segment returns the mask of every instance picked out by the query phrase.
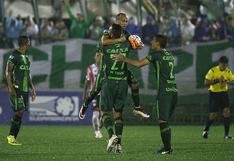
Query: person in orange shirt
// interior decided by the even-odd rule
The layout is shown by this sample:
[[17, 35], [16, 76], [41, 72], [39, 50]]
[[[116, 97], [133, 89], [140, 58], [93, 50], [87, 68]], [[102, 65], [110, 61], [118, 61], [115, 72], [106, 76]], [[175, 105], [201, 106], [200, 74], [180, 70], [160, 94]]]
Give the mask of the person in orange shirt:
[[220, 110], [222, 111], [224, 119], [224, 138], [227, 139], [233, 139], [233, 137], [229, 136], [230, 122], [230, 109], [228, 91], [228, 85], [234, 85], [234, 76], [231, 71], [228, 67], [228, 58], [225, 56], [221, 56], [219, 59], [219, 65], [216, 66], [210, 69], [206, 75], [204, 84], [209, 87], [209, 115], [204, 129], [202, 135], [204, 139], [207, 139], [208, 137], [209, 128], [217, 117]]

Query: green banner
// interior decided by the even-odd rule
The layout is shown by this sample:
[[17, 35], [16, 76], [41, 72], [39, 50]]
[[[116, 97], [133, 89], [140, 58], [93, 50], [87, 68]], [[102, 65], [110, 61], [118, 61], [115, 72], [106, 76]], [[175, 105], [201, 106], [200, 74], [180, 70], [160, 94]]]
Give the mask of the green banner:
[[[29, 49], [29, 54], [31, 62], [31, 73], [37, 89], [44, 90], [64, 89], [67, 90], [82, 90], [87, 66], [94, 62], [94, 57], [96, 49], [96, 46], [98, 42], [89, 40], [70, 40], [68, 41], [43, 45], [34, 47]], [[172, 49], [170, 49], [175, 57], [175, 64], [176, 78], [180, 95], [186, 95], [206, 93], [207, 89], [203, 85], [204, 77], [210, 67], [216, 64], [218, 59], [221, 55], [226, 55], [229, 59], [230, 62], [234, 62], [234, 56], [233, 43], [224, 41], [219, 42], [209, 43], [194, 43], [188, 46]], [[155, 81], [153, 67], [150, 65], [140, 69], [130, 66], [129, 67], [134, 73], [136, 78], [139, 80], [142, 94], [154, 95], [155, 91]], [[0, 77], [4, 78], [6, 60], [9, 56], [10, 50], [0, 50], [0, 61], [2, 65], [0, 67]], [[130, 57], [137, 59], [147, 56], [149, 52], [149, 47], [146, 46], [144, 49], [131, 52]], [[233, 63], [230, 63], [230, 69], [234, 69]]]

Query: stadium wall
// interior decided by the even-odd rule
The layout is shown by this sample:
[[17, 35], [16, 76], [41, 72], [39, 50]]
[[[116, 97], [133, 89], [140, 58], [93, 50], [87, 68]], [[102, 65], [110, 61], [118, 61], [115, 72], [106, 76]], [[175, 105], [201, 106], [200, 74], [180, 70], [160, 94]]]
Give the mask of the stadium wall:
[[[209, 68], [216, 64], [218, 59], [222, 54], [228, 57], [230, 62], [229, 65], [233, 72], [234, 70], [234, 51], [232, 42], [224, 41], [218, 41], [220, 42], [200, 43], [194, 43], [188, 46], [183, 46], [179, 48], [170, 49], [175, 57], [175, 65], [176, 79], [178, 84], [179, 96], [178, 106], [174, 116], [172, 122], [178, 124], [202, 124], [206, 115], [208, 101], [207, 88], [203, 86], [204, 77]], [[58, 98], [59, 97], [63, 98], [66, 96], [59, 96], [62, 93], [74, 92], [79, 96], [83, 90], [83, 83], [85, 78], [86, 68], [89, 64], [93, 63], [97, 42], [96, 41], [80, 39], [75, 39], [62, 42], [40, 45], [29, 49], [29, 54], [31, 61], [31, 71], [36, 88], [43, 93], [44, 92], [48, 92], [48, 97], [51, 92], [58, 92]], [[142, 123], [151, 124], [155, 124], [155, 83], [154, 72], [152, 66], [147, 66], [140, 69], [129, 66], [129, 67], [134, 73], [140, 84], [141, 101], [141, 105], [145, 107], [147, 111], [153, 115], [150, 120], [140, 120], [132, 115], [132, 105], [130, 97], [129, 97], [125, 111], [126, 116], [125, 117], [126, 122], [130, 124], [137, 124]], [[10, 53], [10, 50], [0, 50], [0, 77], [4, 79], [4, 71], [7, 59]], [[147, 45], [144, 49], [132, 52], [131, 57], [136, 58], [142, 58], [149, 54], [149, 48]], [[230, 93], [231, 102], [232, 100], [234, 92], [231, 88]], [[4, 94], [4, 98], [2, 94], [0, 104], [5, 100], [6, 94]], [[43, 123], [49, 123], [45, 120], [40, 122]], [[68, 94], [69, 99], [73, 97]], [[2, 107], [3, 110], [9, 107]], [[84, 124], [90, 123], [90, 120]], [[79, 123], [79, 120], [74, 121]]]

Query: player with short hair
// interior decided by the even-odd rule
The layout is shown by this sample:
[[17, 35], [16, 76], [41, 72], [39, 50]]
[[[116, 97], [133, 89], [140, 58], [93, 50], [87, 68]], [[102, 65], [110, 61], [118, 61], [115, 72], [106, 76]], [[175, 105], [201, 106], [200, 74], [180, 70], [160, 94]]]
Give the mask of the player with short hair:
[[[101, 46], [104, 45], [112, 45], [114, 44], [123, 42], [128, 41], [128, 39], [130, 35], [125, 29], [127, 25], [128, 21], [127, 17], [125, 13], [120, 13], [116, 15], [116, 23], [120, 25], [122, 28], [122, 33], [120, 38], [109, 38], [109, 33], [107, 29], [106, 31], [105, 29], [104, 34], [101, 39], [101, 43], [98, 45], [98, 49], [96, 50], [101, 50]], [[133, 74], [129, 69], [127, 73], [127, 79], [129, 87], [130, 85], [132, 95], [132, 99], [134, 104], [134, 108], [133, 113], [144, 118], [149, 118], [150, 116], [146, 113], [145, 113], [143, 108], [141, 107], [140, 106], [139, 89], [139, 85]], [[85, 99], [83, 104], [80, 109], [79, 117], [82, 119], [85, 117], [85, 112], [88, 107], [88, 106], [90, 103], [100, 91], [101, 90], [103, 74], [101, 73], [100, 72], [98, 76], [97, 77], [97, 81], [94, 83], [96, 84], [94, 90], [93, 89], [90, 93], [90, 96]]]
[[[85, 83], [84, 91], [83, 96], [83, 100], [85, 100], [86, 99], [88, 95], [87, 93], [90, 83], [90, 93], [95, 87], [95, 82], [98, 74], [99, 68], [99, 64], [102, 52], [97, 51], [95, 55], [95, 63], [92, 64], [88, 66], [86, 74]], [[92, 100], [92, 109], [93, 111], [92, 122], [95, 133], [95, 138], [101, 138], [103, 137], [101, 132], [100, 129], [101, 124], [100, 119], [100, 111], [99, 107], [100, 93]]]
[[[132, 97], [132, 98], [134, 105], [133, 113], [136, 115], [138, 115], [144, 118], [149, 118], [149, 115], [143, 111], [145, 110], [140, 106], [139, 89], [139, 84], [133, 73], [129, 70], [128, 71], [128, 84], [131, 89]], [[125, 13], [118, 13], [116, 16], [116, 24], [118, 24], [122, 27], [123, 31], [120, 38], [112, 39], [109, 38], [108, 32], [104, 32], [104, 34], [101, 39], [102, 46], [103, 45], [111, 45], [116, 43], [128, 41], [128, 39], [130, 35], [131, 34], [127, 31], [125, 29], [128, 23], [128, 19]]]
[[[102, 85], [101, 96], [101, 101], [100, 108], [101, 106], [103, 124], [107, 130], [109, 137], [107, 148], [106, 147], [107, 152], [111, 152], [115, 146], [116, 148], [116, 153], [122, 153], [121, 141], [123, 129], [123, 121], [122, 114], [125, 103], [127, 96], [128, 87], [127, 78], [127, 67], [126, 63], [122, 62], [114, 61], [113, 57], [121, 51], [123, 52], [127, 57], [131, 48], [131, 45], [129, 41], [124, 41], [126, 42], [117, 43], [113, 45], [103, 45], [102, 48], [103, 53], [101, 67], [102, 67], [100, 72], [103, 72], [104, 78]], [[112, 24], [109, 30], [109, 34], [110, 38], [118, 38], [122, 35], [122, 30], [121, 26], [116, 24]], [[114, 131], [113, 125], [116, 129]], [[113, 112], [113, 117], [111, 116]], [[114, 121], [113, 119], [114, 116]]]
[[154, 67], [156, 75], [156, 87], [157, 91], [156, 104], [156, 111], [161, 133], [161, 137], [164, 147], [157, 152], [160, 154], [169, 154], [172, 152], [171, 143], [171, 130], [169, 126], [169, 120], [174, 112], [177, 101], [177, 90], [175, 77], [174, 70], [174, 58], [169, 51], [165, 49], [167, 44], [167, 40], [166, 36], [161, 35], [157, 35], [157, 36], [153, 38], [151, 46], [152, 49], [150, 55], [140, 60], [135, 60], [127, 58], [125, 55], [121, 54], [115, 56], [114, 60], [122, 61], [137, 67], [141, 67], [151, 63]]
[[11, 126], [9, 134], [7, 137], [7, 140], [10, 145], [22, 145], [16, 141], [16, 139], [20, 129], [22, 121], [23, 113], [28, 110], [29, 102], [28, 98], [30, 89], [31, 87], [31, 91], [32, 101], [36, 100], [35, 99], [36, 95], [35, 89], [30, 75], [30, 61], [27, 54], [27, 51], [30, 45], [30, 41], [28, 37], [26, 36], [20, 36], [18, 40], [19, 48], [20, 49], [13, 50], [10, 55], [7, 62], [6, 69], [5, 74], [6, 72], [6, 79], [7, 81], [10, 98], [10, 102], [12, 109], [15, 113], [11, 121]]
[[209, 86], [209, 115], [204, 129], [202, 135], [204, 139], [207, 139], [208, 137], [209, 128], [217, 117], [218, 115], [219, 110], [221, 110], [223, 114], [224, 120], [224, 138], [227, 139], [233, 139], [233, 137], [229, 136], [230, 122], [230, 108], [228, 92], [228, 85], [234, 85], [234, 76], [231, 71], [228, 67], [228, 58], [225, 56], [221, 56], [219, 59], [219, 65], [212, 67], [208, 72], [205, 77], [204, 85]]

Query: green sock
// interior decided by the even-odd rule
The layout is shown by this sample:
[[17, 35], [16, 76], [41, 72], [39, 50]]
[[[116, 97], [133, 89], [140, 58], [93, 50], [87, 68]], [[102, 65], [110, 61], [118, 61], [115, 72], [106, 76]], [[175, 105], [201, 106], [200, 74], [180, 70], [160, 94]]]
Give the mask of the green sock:
[[167, 122], [163, 123], [160, 123], [159, 126], [160, 126], [161, 138], [164, 145], [164, 147], [166, 150], [171, 149], [171, 130]]
[[118, 142], [117, 143], [121, 144], [121, 139], [123, 131], [123, 122], [121, 118], [119, 117], [117, 118], [115, 118], [115, 134], [116, 134], [118, 138]]
[[140, 105], [139, 101], [140, 103], [139, 92], [139, 88], [135, 88], [137, 89], [131, 89], [131, 91], [133, 102], [135, 107], [138, 107]]
[[113, 121], [110, 115], [108, 114], [104, 114], [102, 117], [103, 122], [104, 126], [107, 130], [109, 137], [110, 139], [114, 133], [113, 128]]
[[19, 132], [21, 125], [21, 117], [15, 115], [12, 119], [11, 121], [11, 125], [9, 135], [12, 135], [16, 138]]

